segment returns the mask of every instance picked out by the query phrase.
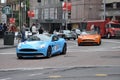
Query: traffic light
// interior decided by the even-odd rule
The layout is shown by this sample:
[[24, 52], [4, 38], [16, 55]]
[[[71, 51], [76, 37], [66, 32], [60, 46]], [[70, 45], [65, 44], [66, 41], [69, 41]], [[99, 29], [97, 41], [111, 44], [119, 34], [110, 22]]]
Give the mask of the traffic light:
[[37, 0], [37, 2], [41, 2], [41, 0]]
[[71, 19], [71, 11], [68, 11], [68, 19]]

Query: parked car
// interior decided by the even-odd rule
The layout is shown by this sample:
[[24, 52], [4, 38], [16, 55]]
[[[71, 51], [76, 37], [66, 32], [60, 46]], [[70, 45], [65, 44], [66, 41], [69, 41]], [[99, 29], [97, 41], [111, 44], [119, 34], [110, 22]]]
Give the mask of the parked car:
[[55, 34], [59, 36], [60, 38], [64, 38], [65, 40], [65, 34], [61, 32], [54, 31], [53, 34]]
[[74, 39], [74, 41], [77, 37], [76, 33], [72, 31], [68, 30], [62, 30], [60, 31], [64, 36], [64, 38], [70, 40], [70, 39]]
[[71, 30], [77, 34], [77, 38], [81, 33], [80, 29], [73, 29]]
[[57, 54], [66, 54], [67, 48], [67, 44], [65, 39], [63, 38], [59, 38], [57, 35], [53, 34], [36, 34], [32, 36], [31, 36], [24, 42], [19, 43], [16, 49], [16, 54], [19, 60], [20, 59], [25, 57], [23, 56], [34, 56], [41, 55], [45, 57], [50, 58], [52, 55]]
[[96, 33], [98, 32], [92, 31], [85, 31], [80, 34], [82, 35], [79, 35], [77, 40], [78, 46], [82, 45], [83, 44], [93, 44], [100, 45], [101, 43], [101, 38], [100, 34]]

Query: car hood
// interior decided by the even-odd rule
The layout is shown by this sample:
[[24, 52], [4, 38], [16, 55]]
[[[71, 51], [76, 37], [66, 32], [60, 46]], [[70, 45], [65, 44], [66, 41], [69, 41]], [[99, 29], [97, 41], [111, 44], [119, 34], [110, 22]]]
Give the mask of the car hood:
[[41, 45], [45, 45], [49, 42], [41, 41], [27, 41], [23, 42], [19, 44], [20, 48], [37, 48], [41, 46]]
[[81, 35], [80, 38], [85, 39], [93, 39], [99, 37], [99, 35]]

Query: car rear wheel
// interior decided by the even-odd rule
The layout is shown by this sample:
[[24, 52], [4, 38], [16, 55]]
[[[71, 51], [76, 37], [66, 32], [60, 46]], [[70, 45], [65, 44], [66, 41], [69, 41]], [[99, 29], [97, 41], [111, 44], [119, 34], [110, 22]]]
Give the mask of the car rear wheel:
[[47, 56], [45, 57], [49, 58], [53, 55], [51, 53], [52, 51], [51, 47], [48, 47], [47, 54]]
[[62, 54], [66, 54], [67, 48], [67, 44], [64, 44], [63, 51], [62, 49]]
[[76, 40], [76, 38], [72, 38], [75, 40]]
[[70, 40], [70, 38], [67, 39]]
[[17, 53], [17, 58], [19, 59], [23, 59], [23, 57]]

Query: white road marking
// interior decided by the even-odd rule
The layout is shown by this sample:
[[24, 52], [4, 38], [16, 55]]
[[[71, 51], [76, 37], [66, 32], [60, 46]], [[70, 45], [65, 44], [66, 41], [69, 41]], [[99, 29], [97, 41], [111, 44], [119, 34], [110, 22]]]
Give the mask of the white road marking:
[[27, 70], [41, 70], [49, 67], [41, 67], [39, 68], [12, 68], [4, 69], [0, 69], [0, 71], [7, 71], [20, 70], [24, 71]]
[[30, 74], [29, 76], [38, 76], [44, 74], [42, 73], [38, 73], [34, 74]]
[[1, 80], [9, 80], [13, 78], [3, 78], [5, 79], [0, 79]]
[[4, 55], [5, 54], [17, 54], [13, 52], [14, 53], [10, 53], [8, 52], [6, 53], [0, 53], [0, 54]]

